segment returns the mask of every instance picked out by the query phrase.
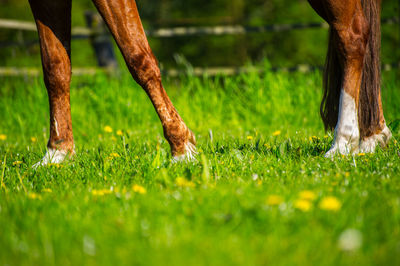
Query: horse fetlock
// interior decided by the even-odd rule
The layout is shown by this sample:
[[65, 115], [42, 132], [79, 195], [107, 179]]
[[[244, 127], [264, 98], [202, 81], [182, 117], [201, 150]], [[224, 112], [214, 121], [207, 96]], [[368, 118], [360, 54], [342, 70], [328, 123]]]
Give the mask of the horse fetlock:
[[182, 123], [182, 125], [175, 127], [164, 127], [164, 136], [168, 141], [171, 147], [171, 152], [174, 157], [179, 156], [185, 155], [187, 154], [192, 155], [196, 154], [196, 147], [195, 149], [196, 142], [195, 137], [191, 130], [187, 128], [185, 124]]
[[73, 139], [68, 138], [64, 138], [60, 137], [62, 138], [50, 138], [47, 145], [49, 150], [56, 150], [65, 151], [71, 154], [75, 154], [74, 149], [75, 148]]
[[173, 156], [172, 161], [173, 163], [180, 162], [185, 162], [196, 161], [195, 155], [196, 157], [197, 153], [196, 147], [192, 142], [188, 141], [184, 146], [184, 150], [182, 154]]

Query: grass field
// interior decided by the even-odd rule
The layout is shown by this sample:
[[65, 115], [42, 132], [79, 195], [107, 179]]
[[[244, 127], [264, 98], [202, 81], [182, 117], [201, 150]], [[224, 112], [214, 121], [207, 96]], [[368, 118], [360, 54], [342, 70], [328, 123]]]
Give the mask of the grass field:
[[165, 80], [165, 87], [186, 123], [197, 135], [199, 154], [195, 163], [171, 164], [168, 144], [162, 136], [161, 124], [145, 93], [125, 74], [115, 79], [102, 75], [92, 77], [73, 77], [71, 95], [73, 124], [77, 155], [72, 161], [35, 170], [30, 167], [44, 155], [48, 134], [48, 107], [46, 91], [40, 78], [2, 78], [0, 85], [0, 173], [1, 181], [0, 204], [0, 265], [7, 265], [318, 265], [400, 265], [400, 184], [399, 121], [400, 85], [398, 72], [384, 72], [382, 92], [386, 118], [393, 131], [394, 138], [386, 150], [378, 150], [376, 154], [339, 157], [332, 161], [323, 157], [332, 140], [332, 135], [324, 132], [318, 113], [321, 94], [320, 73], [302, 74], [252, 74], [233, 77], [204, 78], [184, 77], [178, 80]]

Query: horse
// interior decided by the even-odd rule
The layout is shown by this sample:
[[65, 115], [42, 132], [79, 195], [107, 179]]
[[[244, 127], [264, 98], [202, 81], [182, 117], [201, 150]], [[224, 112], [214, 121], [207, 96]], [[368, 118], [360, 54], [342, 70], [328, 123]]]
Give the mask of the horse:
[[[71, 0], [29, 0], [30, 5], [38, 31], [44, 81], [48, 95], [50, 110], [50, 134], [45, 155], [39, 162], [35, 164], [34, 168], [51, 163], [58, 163], [75, 154], [75, 148], [72, 128], [70, 102], [71, 56]], [[127, 66], [134, 80], [144, 89], [151, 101], [158, 115], [162, 125], [164, 136], [170, 145], [173, 161], [192, 160], [196, 152], [196, 141], [194, 135], [184, 122], [173, 105], [162, 85], [161, 76], [157, 61], [151, 50], [144, 32], [135, 1], [131, 0], [92, 0], [95, 6], [103, 18], [118, 46], [123, 56]]]
[[345, 155], [349, 154], [374, 152], [377, 146], [386, 147], [392, 135], [386, 124], [382, 107], [380, 81], [380, 20], [381, 0], [307, 0], [311, 6], [329, 25], [329, 42], [324, 71], [323, 85], [324, 91], [320, 109], [320, 113], [326, 129], [334, 130], [334, 137], [332, 145], [324, 157], [333, 157], [337, 154]]
[[[331, 158], [337, 154], [351, 154], [365, 152], [374, 152], [377, 145], [385, 147], [391, 137], [391, 133], [385, 122], [382, 106], [380, 88], [380, 12], [381, 0], [308, 0], [313, 9], [330, 25], [328, 50], [324, 73], [324, 93], [320, 108], [320, 113], [326, 129], [334, 130], [334, 138], [330, 150], [324, 155]], [[62, 162], [67, 156], [75, 153], [71, 119], [70, 106], [71, 51], [70, 47], [71, 33], [71, 0], [29, 0], [30, 5], [38, 30], [44, 79], [48, 94], [50, 110], [50, 135], [45, 156], [35, 166]], [[165, 137], [170, 145], [172, 155], [175, 161], [192, 159], [196, 153], [196, 142], [194, 134], [186, 125], [174, 107], [163, 87], [157, 61], [150, 48], [134, 0], [92, 0], [107, 25], [117, 44], [134, 79], [147, 93], [161, 121]]]

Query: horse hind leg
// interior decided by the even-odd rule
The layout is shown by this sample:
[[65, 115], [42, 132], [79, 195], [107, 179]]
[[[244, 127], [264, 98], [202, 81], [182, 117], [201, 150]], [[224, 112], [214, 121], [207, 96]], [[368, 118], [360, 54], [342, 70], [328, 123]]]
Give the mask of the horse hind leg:
[[374, 152], [377, 146], [386, 147], [392, 135], [389, 128], [387, 127], [383, 113], [381, 97], [381, 90], [380, 83], [381, 79], [380, 74], [380, 27], [380, 1], [369, 1], [363, 1], [363, 11], [369, 22], [370, 27], [369, 44], [368, 42], [367, 52], [364, 59], [363, 78], [360, 93], [359, 115], [360, 117], [360, 133], [361, 137], [360, 152]]
[[117, 0], [113, 1], [99, 0], [92, 0], [107, 24], [123, 55], [129, 70], [136, 81], [145, 91], [149, 97], [161, 121], [165, 137], [170, 144], [173, 161], [192, 159], [196, 152], [195, 146], [196, 142], [193, 134], [184, 123], [169, 98], [162, 85], [160, 72], [157, 61], [154, 56], [147, 41], [138, 13], [135, 1]]
[[43, 159], [33, 166], [36, 168], [41, 165], [45, 165], [49, 163], [60, 163], [66, 158], [68, 154], [74, 154], [74, 144], [70, 108], [70, 89], [71, 67], [70, 57], [71, 19], [71, 0], [61, 1], [35, 0], [30, 0], [29, 2], [34, 16], [38, 31], [40, 43], [40, 47], [44, 79], [48, 94], [50, 110], [50, 135], [47, 147], [48, 149]]

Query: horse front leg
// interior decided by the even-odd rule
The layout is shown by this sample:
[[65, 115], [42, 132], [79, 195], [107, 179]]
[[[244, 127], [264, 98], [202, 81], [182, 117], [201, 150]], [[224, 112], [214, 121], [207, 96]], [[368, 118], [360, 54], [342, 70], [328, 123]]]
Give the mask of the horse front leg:
[[99, 0], [92, 0], [104, 19], [122, 53], [129, 70], [136, 81], [145, 91], [149, 97], [161, 121], [165, 137], [169, 143], [174, 160], [180, 160], [193, 159], [195, 152], [195, 146], [196, 142], [193, 133], [189, 130], [173, 105], [162, 85], [160, 72], [157, 61], [152, 52], [147, 41], [137, 9], [135, 1], [131, 0], [117, 0], [113, 1]]
[[339, 103], [338, 118], [334, 134], [334, 140], [331, 149], [327, 152], [326, 157], [331, 157], [337, 153], [344, 154], [355, 153], [359, 152], [360, 135], [358, 111], [360, 86], [362, 81], [362, 77], [363, 61], [366, 50], [369, 31], [369, 27], [362, 10], [361, 4], [359, 0], [353, 1], [336, 1], [330, 0], [330, 12], [333, 18], [329, 25], [333, 28], [332, 34], [334, 35], [331, 41], [333, 41], [343, 65], [343, 75]]
[[325, 157], [331, 157], [338, 153], [345, 154], [363, 152], [374, 152], [376, 145], [386, 146], [391, 136], [390, 130], [386, 126], [382, 108], [380, 92], [380, 62], [379, 58], [380, 42], [380, 1], [373, 0], [315, 0], [309, 0], [310, 5], [330, 24], [330, 38], [324, 78], [324, 95], [321, 107], [321, 114], [326, 128], [335, 128], [333, 145]]
[[71, 27], [71, 1], [66, 1], [30, 0], [29, 2], [34, 16], [38, 31], [40, 43], [41, 58], [44, 76], [44, 80], [48, 94], [50, 110], [50, 135], [47, 146], [48, 150], [42, 160], [33, 166], [35, 167], [52, 163], [60, 163], [66, 158], [68, 154], [74, 154], [74, 143], [72, 131], [70, 104], [70, 86], [71, 72], [70, 49]]

